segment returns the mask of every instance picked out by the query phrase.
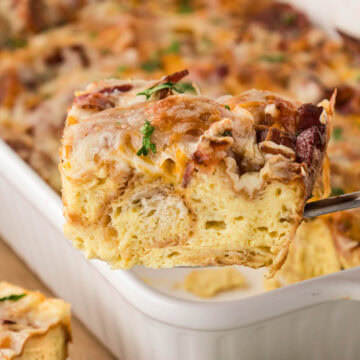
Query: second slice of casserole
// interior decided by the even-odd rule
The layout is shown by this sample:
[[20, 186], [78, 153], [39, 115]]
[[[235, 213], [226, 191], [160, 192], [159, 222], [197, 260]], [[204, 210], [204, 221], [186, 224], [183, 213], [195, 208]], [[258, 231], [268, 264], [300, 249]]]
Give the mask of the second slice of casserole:
[[190, 83], [178, 83], [188, 72], [184, 71], [166, 77], [158, 81], [135, 81], [105, 80], [90, 85], [85, 92], [77, 93], [72, 107], [69, 111], [62, 143], [60, 169], [62, 174], [64, 211], [66, 219], [65, 233], [89, 257], [103, 259], [115, 267], [128, 268], [138, 264], [154, 267], [243, 264], [255, 268], [268, 265], [273, 272], [280, 267], [285, 260], [289, 245], [301, 221], [305, 202], [314, 193], [321, 195], [328, 187], [328, 168], [324, 166], [333, 113], [333, 102], [323, 101], [319, 106], [286, 100], [272, 93], [254, 90], [235, 97], [225, 97], [216, 101], [199, 95]]

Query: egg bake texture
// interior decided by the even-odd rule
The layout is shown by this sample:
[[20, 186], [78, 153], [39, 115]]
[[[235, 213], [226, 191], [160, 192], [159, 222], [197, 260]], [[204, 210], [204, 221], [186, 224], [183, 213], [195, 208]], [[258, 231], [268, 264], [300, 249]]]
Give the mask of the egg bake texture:
[[0, 360], [65, 360], [67, 357], [67, 346], [71, 337], [70, 320], [70, 305], [59, 299], [53, 299], [47, 298], [39, 292], [29, 291], [17, 286], [4, 282], [0, 282]]
[[333, 113], [334, 97], [330, 102], [325, 100], [318, 105], [304, 104], [284, 99], [270, 92], [252, 90], [235, 97], [227, 96], [216, 101], [199, 95], [195, 87], [179, 82], [187, 74], [186, 70], [165, 77], [158, 81], [140, 81], [106, 80], [91, 84], [86, 91], [77, 93], [68, 115], [62, 142], [60, 169], [62, 175], [64, 212], [66, 220], [65, 233], [88, 257], [102, 259], [117, 268], [129, 268], [139, 263], [151, 267], [160, 267], [243, 264], [255, 268], [267, 265], [273, 273], [285, 260], [289, 245], [301, 221], [305, 202], [313, 193], [321, 196], [328, 189], [328, 167], [325, 158]]

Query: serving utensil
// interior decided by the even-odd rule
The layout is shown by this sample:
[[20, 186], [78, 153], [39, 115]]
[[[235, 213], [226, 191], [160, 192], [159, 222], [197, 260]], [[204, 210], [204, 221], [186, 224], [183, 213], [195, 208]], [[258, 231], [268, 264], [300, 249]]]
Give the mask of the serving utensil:
[[[303, 215], [304, 218], [308, 219], [322, 215], [355, 208], [360, 208], [360, 191], [355, 192], [337, 196], [311, 202], [306, 204]], [[204, 266], [180, 266], [176, 268], [193, 268], [191, 269], [200, 268]]]
[[328, 198], [312, 202], [306, 204], [304, 211], [304, 218], [311, 218], [322, 215], [350, 209], [355, 208], [360, 208], [360, 190], [359, 192], [355, 192], [343, 195]]

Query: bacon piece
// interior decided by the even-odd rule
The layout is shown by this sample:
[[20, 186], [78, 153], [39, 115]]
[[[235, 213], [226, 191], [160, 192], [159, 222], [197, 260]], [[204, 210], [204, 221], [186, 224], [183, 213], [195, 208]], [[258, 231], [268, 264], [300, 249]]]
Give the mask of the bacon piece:
[[300, 33], [305, 31], [310, 28], [310, 23], [307, 17], [301, 12], [295, 9], [290, 5], [278, 2], [274, 2], [267, 7], [261, 11], [254, 17], [254, 21], [261, 24], [266, 28], [272, 31], [277, 31], [281, 33], [286, 36]]
[[284, 128], [286, 132], [291, 134], [296, 132], [296, 108], [294, 108], [293, 104], [287, 101], [275, 99], [275, 109], [276, 117], [269, 113], [266, 113], [261, 122], [262, 125], [268, 126], [272, 126], [276, 124], [281, 125], [277, 127]]
[[69, 49], [72, 51], [77, 53], [83, 67], [86, 68], [90, 66], [90, 61], [83, 46], [75, 44], [68, 47], [62, 48], [58, 48], [54, 49], [53, 53], [44, 58], [44, 62], [49, 66], [57, 66], [61, 64], [65, 61], [65, 58], [62, 50]]
[[33, 32], [37, 32], [41, 30], [46, 26], [46, 22], [44, 17], [45, 7], [43, 0], [15, 0], [14, 2], [20, 19], [24, 22], [25, 30]]
[[357, 38], [347, 34], [340, 30], [337, 30], [337, 31], [342, 38], [345, 47], [355, 54], [355, 55], [360, 57], [360, 39]]
[[183, 177], [182, 185], [185, 189], [186, 188], [190, 181], [192, 175], [195, 169], [195, 165], [193, 160], [191, 160], [186, 166]]
[[90, 61], [87, 54], [86, 53], [85, 48], [81, 45], [75, 45], [77, 44], [70, 46], [70, 49], [78, 54], [83, 67], [86, 68], [90, 66]]
[[186, 69], [179, 71], [164, 77], [159, 83], [160, 84], [170, 81], [170, 82], [174, 82], [176, 83], [183, 79], [183, 78], [189, 74], [189, 71]]
[[92, 109], [101, 111], [113, 107], [115, 107], [115, 103], [106, 96], [116, 91], [122, 92], [126, 92], [131, 90], [133, 86], [130, 84], [124, 84], [122, 85], [118, 85], [111, 87], [107, 87], [92, 93], [87, 93], [77, 96], [73, 102], [83, 109]]
[[311, 104], [307, 103], [309, 104], [304, 104], [299, 107], [297, 111], [297, 132], [300, 133], [305, 130], [312, 127], [312, 126], [316, 126], [323, 134], [325, 130], [325, 125], [320, 122], [320, 116], [324, 108]]
[[81, 95], [76, 97], [74, 101], [75, 104], [84, 109], [88, 109], [101, 111], [115, 106], [115, 104], [105, 96], [102, 94], [98, 92], [94, 93], [90, 93]]
[[115, 91], [123, 92], [127, 92], [131, 90], [133, 86], [130, 84], [122, 84], [124, 85], [119, 85], [111, 87], [108, 87], [100, 90], [97, 92], [104, 94], [109, 94]]
[[[184, 70], [171, 74], [162, 78], [161, 81], [156, 84], [156, 86], [168, 82], [172, 82], [176, 83], [189, 74], [189, 70], [185, 69]], [[157, 95], [159, 99], [163, 99], [173, 94], [172, 90], [170, 89], [162, 89], [157, 92]]]
[[296, 146], [296, 159], [298, 162], [307, 164], [310, 173], [312, 169], [317, 167], [317, 163], [321, 160], [319, 156], [324, 149], [325, 143], [325, 139], [324, 134], [321, 133], [318, 127], [313, 126], [310, 128], [305, 130], [297, 137]]
[[53, 52], [49, 55], [45, 57], [44, 61], [46, 65], [51, 66], [56, 66], [62, 64], [64, 60], [64, 57], [60, 48], [55, 48]]
[[340, 112], [344, 114], [360, 114], [360, 92], [359, 90], [347, 85], [342, 86], [338, 87], [336, 106], [336, 109]]
[[295, 148], [296, 138], [290, 134], [277, 128], [273, 127], [262, 133], [262, 141], [260, 142], [267, 141], [271, 141], [279, 145], [282, 145], [287, 147], [295, 151]]
[[7, 73], [1, 76], [0, 81], [0, 105], [4, 106], [9, 107], [13, 106], [16, 96], [20, 93], [22, 87], [17, 75], [15, 71], [10, 69]]

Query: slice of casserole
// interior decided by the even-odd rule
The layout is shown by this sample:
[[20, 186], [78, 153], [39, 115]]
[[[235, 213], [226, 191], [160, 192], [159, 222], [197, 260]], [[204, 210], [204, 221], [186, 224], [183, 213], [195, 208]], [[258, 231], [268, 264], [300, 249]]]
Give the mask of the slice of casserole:
[[272, 271], [278, 269], [285, 260], [289, 245], [301, 221], [305, 202], [311, 195], [315, 186], [317, 192], [328, 185], [328, 169], [322, 167], [329, 136], [334, 101], [323, 101], [319, 106], [286, 100], [272, 93], [253, 90], [236, 97], [225, 97], [217, 101], [198, 95], [189, 83], [178, 83], [188, 72], [183, 71], [166, 77], [157, 82], [108, 80], [91, 84], [86, 91], [77, 93], [73, 105], [68, 114], [62, 144], [60, 170], [62, 174], [64, 214], [66, 218], [65, 233], [89, 258], [101, 258], [115, 267], [129, 268], [136, 264], [157, 267], [242, 264], [253, 267], [269, 266]]
[[70, 322], [70, 305], [59, 299], [50, 299], [38, 292], [29, 291], [17, 286], [4, 282], [0, 282], [0, 359], [5, 360], [15, 359], [20, 360], [65, 360], [67, 357], [67, 344], [71, 337]]

